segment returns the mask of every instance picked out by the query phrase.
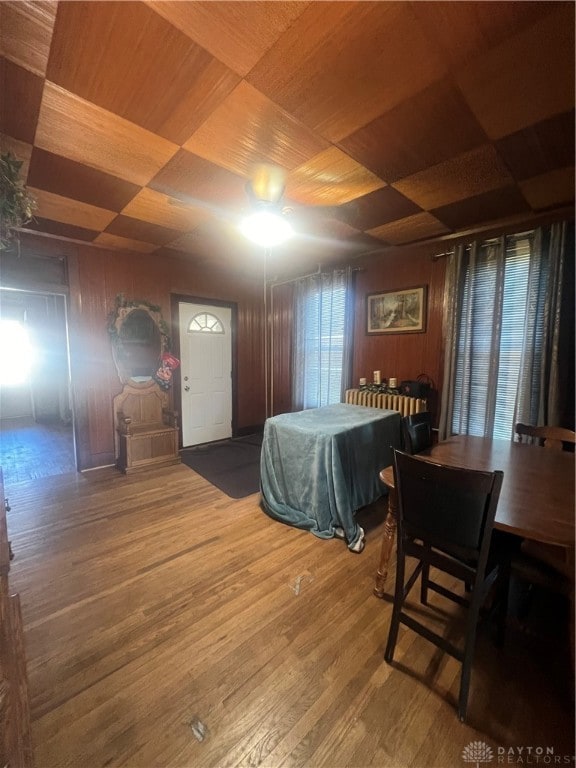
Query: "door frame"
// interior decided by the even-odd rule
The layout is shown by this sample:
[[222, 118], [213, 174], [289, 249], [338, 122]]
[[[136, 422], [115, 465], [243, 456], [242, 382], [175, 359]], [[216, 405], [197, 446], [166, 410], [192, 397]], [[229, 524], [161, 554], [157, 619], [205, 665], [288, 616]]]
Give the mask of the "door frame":
[[[181, 359], [180, 342], [179, 307], [180, 302], [195, 304], [201, 304], [209, 306], [230, 308], [231, 313], [231, 380], [232, 434], [233, 438], [238, 436], [237, 419], [237, 391], [237, 318], [238, 312], [237, 303], [194, 295], [170, 293], [171, 340], [172, 350], [178, 359]], [[173, 399], [174, 407], [178, 412], [179, 438], [179, 449], [183, 447], [181, 418], [182, 402], [181, 368], [176, 369], [179, 373], [173, 377]]]
[[64, 345], [66, 356], [66, 366], [68, 397], [70, 407], [72, 423], [71, 439], [75, 466], [77, 472], [81, 472], [81, 454], [79, 434], [79, 424], [77, 399], [75, 395], [74, 381], [72, 375], [71, 325], [70, 318], [70, 296], [68, 288], [64, 286], [58, 289], [49, 287], [43, 288], [40, 284], [36, 287], [15, 287], [9, 284], [0, 286], [0, 292], [10, 292], [21, 295], [54, 296], [62, 297], [62, 303], [64, 319]]

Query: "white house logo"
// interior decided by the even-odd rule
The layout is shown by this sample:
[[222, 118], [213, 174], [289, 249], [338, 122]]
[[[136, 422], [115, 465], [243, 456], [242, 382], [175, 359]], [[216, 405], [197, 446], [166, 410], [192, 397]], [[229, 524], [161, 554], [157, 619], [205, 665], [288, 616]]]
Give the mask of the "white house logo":
[[480, 763], [487, 763], [492, 761], [494, 756], [491, 747], [482, 741], [472, 741], [464, 749], [462, 753], [462, 758], [464, 762], [475, 764], [476, 768], [480, 768]]

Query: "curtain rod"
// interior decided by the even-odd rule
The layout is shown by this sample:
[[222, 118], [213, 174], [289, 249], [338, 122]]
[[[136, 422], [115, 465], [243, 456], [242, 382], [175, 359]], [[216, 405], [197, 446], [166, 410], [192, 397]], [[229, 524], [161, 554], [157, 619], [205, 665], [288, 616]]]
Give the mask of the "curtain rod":
[[431, 259], [433, 260], [431, 261], [436, 261], [442, 258], [447, 257], [454, 255], [455, 251], [448, 251], [432, 255]]
[[[322, 272], [320, 264], [315, 272], [280, 281], [266, 283], [271, 289], [278, 286], [295, 282], [309, 278], [318, 276], [322, 274], [327, 274], [327, 272]], [[351, 272], [364, 271], [364, 268], [360, 267], [351, 267]], [[348, 268], [337, 268], [332, 271], [339, 271], [343, 272]]]

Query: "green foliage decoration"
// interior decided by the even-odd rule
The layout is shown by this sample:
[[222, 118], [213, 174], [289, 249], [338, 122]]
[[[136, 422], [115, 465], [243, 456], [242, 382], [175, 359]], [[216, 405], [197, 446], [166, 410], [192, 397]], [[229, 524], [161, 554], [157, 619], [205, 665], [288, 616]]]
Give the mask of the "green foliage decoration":
[[15, 229], [24, 226], [31, 221], [38, 206], [34, 197], [29, 193], [20, 177], [23, 161], [17, 159], [11, 152], [0, 154], [0, 250], [7, 249], [15, 238]]

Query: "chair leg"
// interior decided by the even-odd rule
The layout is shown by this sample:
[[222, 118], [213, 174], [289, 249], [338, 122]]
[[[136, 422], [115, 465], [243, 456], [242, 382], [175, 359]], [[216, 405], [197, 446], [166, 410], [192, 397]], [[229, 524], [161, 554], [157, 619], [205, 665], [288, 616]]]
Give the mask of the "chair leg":
[[394, 602], [387, 644], [384, 656], [385, 662], [392, 663], [398, 635], [400, 620], [400, 615], [404, 600], [404, 589], [405, 569], [404, 558], [399, 555], [397, 563], [396, 580], [395, 587]]
[[[422, 563], [421, 578], [421, 583], [420, 600], [423, 605], [428, 605], [428, 588], [429, 576], [430, 568], [429, 563]], [[430, 552], [430, 546], [427, 546], [427, 551]]]
[[458, 704], [458, 716], [461, 722], [464, 722], [466, 717], [473, 658], [475, 648], [477, 627], [480, 611], [480, 596], [478, 588], [473, 596], [468, 615], [463, 658], [462, 662], [461, 679]]

